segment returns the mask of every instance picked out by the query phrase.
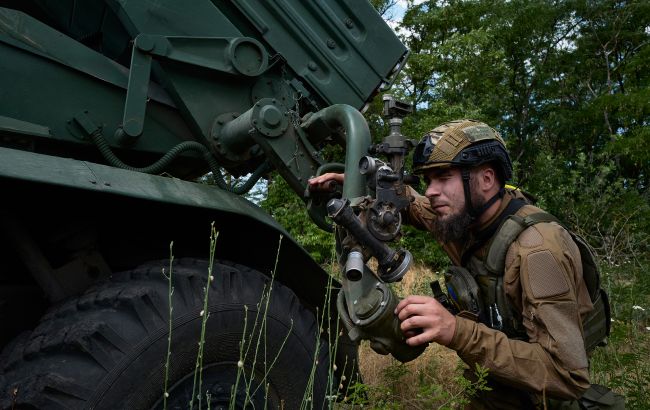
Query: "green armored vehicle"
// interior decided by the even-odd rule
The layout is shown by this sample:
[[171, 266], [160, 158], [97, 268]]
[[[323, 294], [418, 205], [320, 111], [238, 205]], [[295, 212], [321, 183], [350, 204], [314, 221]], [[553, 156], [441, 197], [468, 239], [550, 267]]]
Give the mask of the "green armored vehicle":
[[[339, 287], [270, 216], [242, 196], [260, 179], [275, 170], [308, 205], [315, 222], [327, 229], [325, 204], [305, 193], [309, 177], [330, 170], [347, 171], [342, 197], [361, 198], [368, 194], [367, 180], [357, 168], [371, 145], [367, 124], [359, 111], [393, 79], [406, 57], [406, 49], [366, 1], [329, 0], [0, 0], [0, 360], [0, 409], [115, 409], [188, 408], [209, 403], [210, 408], [293, 408], [327, 406], [355, 367], [356, 342], [363, 334], [345, 317], [346, 330], [338, 327], [337, 312], [346, 302], [335, 294]], [[326, 144], [346, 145], [346, 164], [327, 164], [319, 153]], [[210, 223], [218, 233], [214, 266], [208, 280]], [[203, 317], [207, 317], [199, 381], [194, 377]], [[196, 182], [207, 173], [215, 185]], [[247, 183], [232, 184], [233, 179], [248, 175]], [[169, 368], [165, 366], [171, 328]], [[171, 266], [173, 292], [166, 278]], [[272, 287], [267, 305], [260, 302]], [[352, 315], [358, 324], [369, 318]], [[173, 266], [169, 261], [172, 240]]]

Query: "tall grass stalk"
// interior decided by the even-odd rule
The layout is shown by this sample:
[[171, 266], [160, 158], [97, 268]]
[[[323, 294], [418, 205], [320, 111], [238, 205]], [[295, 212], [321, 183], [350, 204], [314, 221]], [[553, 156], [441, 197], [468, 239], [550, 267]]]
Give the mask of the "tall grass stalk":
[[[240, 354], [235, 384], [231, 389], [230, 409], [234, 409], [236, 402], [236, 396], [240, 381], [243, 380], [245, 386], [246, 394], [244, 406], [252, 402], [252, 398], [262, 386], [264, 387], [265, 397], [265, 408], [268, 401], [268, 387], [267, 379], [286, 343], [293, 330], [294, 323], [292, 318], [289, 330], [285, 336], [276, 355], [269, 364], [267, 358], [266, 334], [268, 313], [278, 261], [284, 235], [280, 235], [274, 268], [271, 274], [271, 279], [268, 286], [263, 287], [261, 300], [257, 305], [257, 312], [250, 332], [251, 338], [247, 339], [244, 335], [240, 344]], [[257, 386], [254, 386], [254, 375], [252, 371], [248, 378], [246, 374], [246, 365], [247, 361], [252, 360], [251, 369], [255, 369], [260, 352], [262, 349], [264, 368], [264, 373], [261, 380]], [[244, 334], [248, 333], [247, 330], [248, 308], [245, 306], [246, 313], [244, 327]], [[256, 338], [253, 336], [260, 325]], [[249, 353], [252, 353], [252, 359], [249, 359]]]
[[[335, 316], [333, 319], [331, 309], [332, 305], [331, 301], [333, 290], [333, 282], [336, 275], [335, 270], [338, 268], [333, 261], [330, 266], [328, 282], [327, 286], [325, 307], [322, 322], [327, 318], [329, 326], [327, 328], [327, 337], [328, 345], [330, 350], [328, 368], [328, 377], [326, 393], [326, 399], [328, 402], [328, 408], [332, 409], [340, 393], [346, 396], [344, 391], [339, 392], [345, 381], [347, 366], [347, 358], [341, 370], [342, 379], [340, 384], [335, 382], [335, 373], [337, 369], [335, 361], [337, 355], [340, 335], [342, 337], [342, 330], [339, 328], [341, 323], [338, 316], [338, 312], [334, 312]], [[333, 244], [331, 251], [331, 260], [336, 262], [336, 249]], [[334, 323], [333, 330], [331, 324]], [[339, 291], [343, 291], [341, 288]]]
[[322, 334], [326, 332], [329, 350], [328, 373], [328, 377], [326, 391], [326, 399], [328, 402], [328, 408], [332, 408], [337, 396], [337, 391], [338, 386], [334, 386], [334, 376], [335, 366], [334, 361], [336, 357], [338, 343], [339, 327], [338, 317], [332, 320], [331, 313], [331, 303], [333, 276], [329, 275], [325, 297], [324, 307], [320, 316], [318, 309], [316, 314], [318, 325], [318, 331], [315, 336], [315, 342], [316, 346], [312, 363], [310, 374], [301, 405], [301, 409], [313, 407], [313, 391], [315, 380], [315, 374], [319, 364], [319, 355], [322, 343]]
[[236, 376], [235, 383], [231, 388], [230, 398], [229, 405], [229, 410], [234, 410], [236, 402], [236, 395], [241, 377], [243, 376], [244, 360], [245, 356], [244, 351], [246, 341], [245, 330], [247, 329], [248, 317], [248, 306], [244, 304], [244, 330], [243, 334], [242, 339], [239, 344], [240, 350], [239, 359], [237, 365], [237, 372]]
[[[208, 308], [209, 293], [210, 285], [213, 280], [213, 267], [217, 240], [220, 233], [214, 229], [214, 221], [211, 225], [210, 245], [209, 258], [208, 275], [204, 291], [203, 310], [199, 313], [202, 317], [202, 321], [200, 337], [198, 345], [198, 349], [193, 381], [192, 394], [189, 406], [190, 410], [193, 410], [195, 396], [198, 400], [198, 408], [201, 409], [202, 395], [201, 391], [202, 387], [203, 353], [204, 349], [206, 326], [209, 315]], [[196, 393], [197, 381], [198, 379], [198, 396]]]
[[162, 275], [168, 280], [168, 297], [169, 315], [168, 326], [169, 324], [168, 333], [168, 340], [165, 367], [163, 398], [163, 409], [167, 410], [167, 400], [169, 396], [168, 389], [169, 373], [169, 369], [171, 357], [172, 323], [173, 325], [173, 308], [172, 299], [174, 290], [172, 278], [173, 256], [173, 240], [169, 247], [170, 251], [169, 264], [169, 269], [168, 274], [166, 274], [163, 267]]
[[[264, 368], [264, 373], [262, 379], [255, 389], [251, 393], [253, 378], [251, 377], [247, 385], [247, 392], [246, 403], [256, 394], [260, 387], [264, 386], [265, 392], [265, 408], [268, 401], [268, 386], [267, 379], [286, 343], [293, 330], [293, 319], [290, 320], [290, 327], [282, 342], [280, 348], [269, 366], [267, 359], [267, 320], [272, 291], [277, 269], [277, 265], [279, 260], [279, 256], [284, 236], [280, 234], [277, 251], [273, 270], [271, 274], [271, 280], [268, 287], [264, 289], [262, 299], [258, 305], [258, 314], [256, 318], [256, 323], [261, 311], [262, 320], [260, 326], [260, 330], [256, 341], [252, 367], [255, 368], [260, 348], [263, 342]], [[259, 309], [262, 304], [264, 305], [263, 309]]]

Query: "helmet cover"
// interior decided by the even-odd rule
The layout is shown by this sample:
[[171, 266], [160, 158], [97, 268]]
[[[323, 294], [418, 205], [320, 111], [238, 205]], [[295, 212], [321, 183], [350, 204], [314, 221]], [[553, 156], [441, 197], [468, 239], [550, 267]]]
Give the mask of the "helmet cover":
[[425, 135], [415, 149], [413, 156], [413, 172], [421, 175], [425, 170], [439, 167], [460, 166], [473, 167], [490, 162], [497, 162], [504, 182], [512, 178], [512, 165], [508, 154], [505, 148], [505, 142], [497, 131], [483, 122], [469, 119], [464, 119], [447, 122], [437, 127]]

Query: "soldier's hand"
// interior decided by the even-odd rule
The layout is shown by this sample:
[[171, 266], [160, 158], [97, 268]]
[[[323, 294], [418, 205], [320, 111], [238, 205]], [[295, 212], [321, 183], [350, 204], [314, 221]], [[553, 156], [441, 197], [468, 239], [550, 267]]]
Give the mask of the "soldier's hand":
[[415, 346], [430, 342], [435, 342], [445, 346], [449, 344], [454, 336], [456, 324], [456, 318], [435, 299], [427, 296], [410, 296], [400, 301], [396, 308], [395, 313], [401, 322], [401, 329], [407, 338], [406, 341], [407, 345]]
[[331, 191], [332, 183], [342, 185], [344, 181], [344, 174], [334, 173], [326, 173], [319, 176], [308, 180], [309, 189], [313, 191]]

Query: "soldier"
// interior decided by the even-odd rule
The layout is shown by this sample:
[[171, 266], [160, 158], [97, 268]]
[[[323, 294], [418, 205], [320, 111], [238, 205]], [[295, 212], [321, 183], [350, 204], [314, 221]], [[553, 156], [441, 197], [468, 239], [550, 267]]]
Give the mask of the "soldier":
[[[506, 188], [505, 184], [512, 176], [512, 165], [504, 143], [497, 131], [483, 123], [471, 120], [459, 120], [443, 124], [426, 135], [415, 149], [413, 160], [413, 172], [423, 175], [426, 183], [425, 196], [420, 196], [412, 188], [410, 193], [414, 198], [405, 217], [408, 223], [431, 232], [445, 250], [454, 265], [446, 275], [447, 285], [459, 314], [454, 315], [431, 296], [409, 296], [399, 303], [395, 312], [399, 319], [408, 344], [413, 346], [435, 342], [453, 349], [469, 367], [465, 377], [471, 377], [476, 363], [488, 369], [490, 391], [483, 392], [470, 403], [472, 408], [517, 409], [541, 407], [579, 408], [577, 400], [590, 388], [587, 350], [602, 340], [607, 322], [600, 299], [596, 313], [583, 274], [581, 251], [570, 233], [540, 209], [530, 204], [520, 191]], [[342, 181], [343, 175], [327, 174], [309, 181], [314, 186], [330, 179]], [[507, 219], [521, 222], [504, 224]], [[582, 328], [589, 321], [590, 329]]]

